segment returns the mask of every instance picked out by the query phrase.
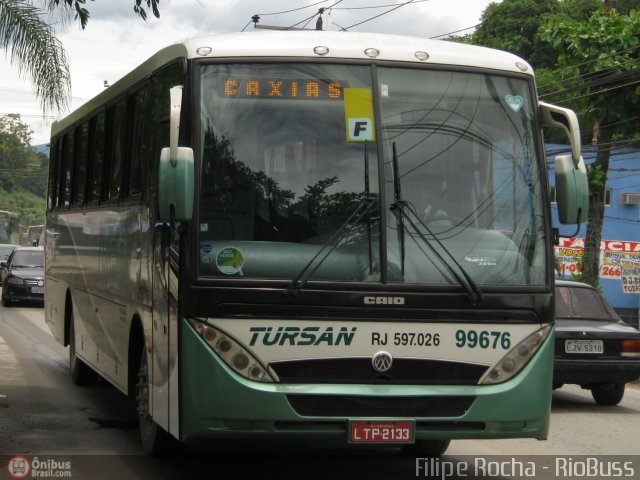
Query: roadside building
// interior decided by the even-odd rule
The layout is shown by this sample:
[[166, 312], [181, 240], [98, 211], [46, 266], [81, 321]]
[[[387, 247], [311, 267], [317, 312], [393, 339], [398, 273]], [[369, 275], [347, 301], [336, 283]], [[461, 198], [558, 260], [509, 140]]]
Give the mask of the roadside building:
[[[613, 148], [611, 154], [605, 193], [605, 208], [602, 235], [600, 265], [600, 285], [606, 299], [626, 322], [637, 327], [639, 323], [640, 301], [640, 148], [636, 147]], [[580, 274], [586, 227], [585, 223], [576, 234], [574, 226], [563, 226], [558, 223], [555, 201], [554, 172], [554, 156], [570, 153], [569, 146], [547, 144], [546, 150], [551, 190], [552, 211], [554, 226], [559, 226], [562, 237], [560, 243], [556, 248], [556, 273], [558, 278], [572, 279], [572, 274]], [[583, 156], [587, 165], [591, 164], [596, 158], [596, 147], [583, 147]]]

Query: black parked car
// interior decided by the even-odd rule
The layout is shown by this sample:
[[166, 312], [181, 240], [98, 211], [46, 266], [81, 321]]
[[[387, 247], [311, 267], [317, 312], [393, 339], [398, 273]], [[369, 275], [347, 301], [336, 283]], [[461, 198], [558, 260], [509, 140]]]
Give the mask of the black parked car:
[[577, 384], [586, 389], [590, 389], [595, 402], [600, 405], [616, 405], [622, 400], [626, 383], [636, 380], [640, 377], [640, 331], [622, 321], [598, 291], [589, 285], [577, 282], [556, 280], [556, 328], [554, 374], [554, 388], [558, 388], [564, 384]]
[[43, 247], [17, 247], [12, 253], [6, 261], [0, 262], [0, 276], [2, 280], [2, 304], [6, 307], [11, 305], [13, 301], [34, 301], [42, 304], [44, 300], [44, 251]]
[[[6, 262], [11, 254], [15, 248], [19, 246], [20, 245], [8, 244], [0, 244], [0, 262]], [[0, 276], [0, 285], [2, 280]]]

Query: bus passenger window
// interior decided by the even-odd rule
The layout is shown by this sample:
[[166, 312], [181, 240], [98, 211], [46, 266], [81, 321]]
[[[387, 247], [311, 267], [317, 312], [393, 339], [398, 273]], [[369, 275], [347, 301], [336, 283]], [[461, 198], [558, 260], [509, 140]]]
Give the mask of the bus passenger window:
[[80, 207], [85, 205], [85, 198], [86, 176], [88, 157], [88, 124], [85, 124], [77, 128], [75, 134], [76, 139], [75, 154], [75, 164], [73, 180], [73, 204]]

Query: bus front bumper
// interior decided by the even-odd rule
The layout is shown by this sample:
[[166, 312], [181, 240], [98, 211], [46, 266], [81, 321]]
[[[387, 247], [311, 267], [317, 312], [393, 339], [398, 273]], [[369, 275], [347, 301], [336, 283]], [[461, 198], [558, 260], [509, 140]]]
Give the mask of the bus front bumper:
[[[301, 385], [262, 383], [249, 380], [233, 372], [203, 341], [185, 322], [182, 322], [180, 424], [181, 440], [185, 442], [219, 439], [247, 438], [314, 439], [347, 439], [350, 420], [415, 420], [415, 439], [451, 439], [548, 438], [553, 362], [553, 336], [549, 337], [537, 353], [518, 375], [506, 382], [494, 385], [461, 386], [383, 385], [343, 385], [327, 384]], [[430, 402], [457, 397], [470, 399], [469, 405], [458, 413], [428, 416], [398, 415], [381, 415], [378, 407], [375, 415], [352, 412], [346, 415], [332, 407], [320, 408], [326, 404], [342, 406], [346, 401], [373, 405], [391, 397], [411, 403]], [[319, 407], [315, 414], [309, 414], [309, 408]]]

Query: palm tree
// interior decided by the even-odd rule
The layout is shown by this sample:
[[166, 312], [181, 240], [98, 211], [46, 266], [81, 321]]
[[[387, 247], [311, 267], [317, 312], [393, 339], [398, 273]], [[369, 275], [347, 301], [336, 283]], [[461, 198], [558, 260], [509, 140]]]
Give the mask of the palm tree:
[[29, 0], [0, 0], [0, 47], [6, 51], [10, 51], [10, 62], [16, 66], [20, 75], [28, 74], [33, 84], [34, 92], [41, 103], [44, 112], [52, 111], [61, 112], [68, 108], [71, 83], [68, 61], [62, 43], [56, 38], [54, 29], [45, 19], [45, 11], [36, 7]]

